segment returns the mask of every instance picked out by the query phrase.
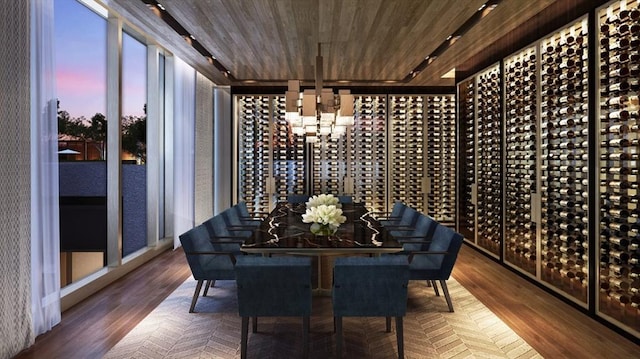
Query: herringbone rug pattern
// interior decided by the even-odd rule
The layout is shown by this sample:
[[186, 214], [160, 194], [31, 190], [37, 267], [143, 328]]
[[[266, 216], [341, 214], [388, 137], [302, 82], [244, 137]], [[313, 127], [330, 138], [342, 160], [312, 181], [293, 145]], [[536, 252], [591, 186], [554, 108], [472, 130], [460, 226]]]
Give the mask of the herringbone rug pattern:
[[[173, 293], [104, 357], [109, 359], [152, 358], [240, 358], [240, 318], [237, 312], [235, 281], [218, 281], [207, 297], [201, 297], [196, 307], [196, 313], [187, 313], [196, 283], [191, 277]], [[410, 282], [408, 308], [404, 322], [406, 358], [540, 358], [541, 356], [457, 282], [452, 278], [448, 282], [455, 309], [455, 313], [449, 313], [444, 297], [436, 297], [432, 288], [425, 286], [424, 282]], [[302, 346], [301, 336], [302, 322], [300, 318], [258, 318], [258, 334], [249, 333], [248, 358], [300, 358]], [[397, 352], [395, 332], [385, 333], [385, 318], [344, 318], [344, 358], [397, 358]], [[314, 297], [310, 339], [310, 358], [335, 358], [335, 348], [330, 297]]]

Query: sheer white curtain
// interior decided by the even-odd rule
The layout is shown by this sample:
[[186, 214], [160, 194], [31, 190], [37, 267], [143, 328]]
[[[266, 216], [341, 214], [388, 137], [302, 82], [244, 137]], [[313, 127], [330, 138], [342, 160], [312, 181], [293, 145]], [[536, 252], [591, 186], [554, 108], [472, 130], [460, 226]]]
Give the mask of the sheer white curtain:
[[32, 319], [33, 331], [36, 336], [47, 331], [61, 321], [60, 296], [59, 189], [57, 150], [57, 100], [55, 90], [53, 0], [31, 0], [31, 125], [31, 289]]
[[174, 196], [174, 248], [180, 246], [179, 235], [192, 228], [194, 224], [194, 191], [195, 157], [194, 153], [195, 143], [195, 84], [196, 74], [194, 69], [178, 58], [175, 58], [174, 67], [174, 118], [173, 122], [174, 136], [174, 186], [173, 190]]

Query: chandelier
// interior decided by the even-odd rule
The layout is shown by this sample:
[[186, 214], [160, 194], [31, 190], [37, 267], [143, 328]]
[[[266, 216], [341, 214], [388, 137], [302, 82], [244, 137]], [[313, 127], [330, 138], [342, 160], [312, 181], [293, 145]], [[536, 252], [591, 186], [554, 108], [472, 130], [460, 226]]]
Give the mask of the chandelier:
[[347, 132], [347, 127], [354, 125], [354, 99], [349, 90], [339, 90], [338, 95], [334, 94], [333, 89], [329, 88], [323, 88], [323, 59], [321, 53], [321, 45], [319, 42], [315, 71], [315, 89], [306, 89], [300, 93], [300, 80], [289, 80], [285, 98], [285, 104], [286, 118], [292, 128], [293, 133], [301, 136], [306, 134], [306, 143], [317, 142], [321, 136], [329, 136], [333, 139], [337, 139]]

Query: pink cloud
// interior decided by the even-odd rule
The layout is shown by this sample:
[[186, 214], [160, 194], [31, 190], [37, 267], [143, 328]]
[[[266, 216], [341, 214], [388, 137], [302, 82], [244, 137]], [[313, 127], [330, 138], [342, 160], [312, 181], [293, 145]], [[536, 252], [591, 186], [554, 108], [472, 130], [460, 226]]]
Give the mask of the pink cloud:
[[[56, 73], [57, 87], [57, 95], [60, 101], [61, 109], [67, 111], [73, 117], [82, 117], [91, 118], [95, 113], [106, 113], [106, 79], [102, 76], [95, 69], [69, 68], [64, 68], [59, 66]], [[146, 84], [143, 79], [137, 78], [138, 79], [131, 78], [131, 81], [123, 81], [123, 115], [144, 116], [143, 107], [146, 102], [145, 96], [146, 90]]]

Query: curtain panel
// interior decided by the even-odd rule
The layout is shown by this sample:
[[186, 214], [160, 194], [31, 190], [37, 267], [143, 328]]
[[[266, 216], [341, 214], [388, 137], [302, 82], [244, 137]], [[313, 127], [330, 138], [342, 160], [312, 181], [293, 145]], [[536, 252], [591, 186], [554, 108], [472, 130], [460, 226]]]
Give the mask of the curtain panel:
[[174, 143], [174, 182], [173, 186], [174, 210], [174, 248], [180, 247], [179, 235], [194, 227], [194, 196], [195, 156], [194, 152], [195, 140], [195, 107], [196, 71], [179, 58], [175, 58], [174, 67], [174, 116], [173, 121]]
[[49, 330], [61, 321], [60, 296], [60, 251], [59, 228], [59, 189], [57, 143], [57, 98], [55, 90], [55, 52], [53, 0], [31, 0], [31, 183], [31, 301], [33, 334], [36, 336]]

